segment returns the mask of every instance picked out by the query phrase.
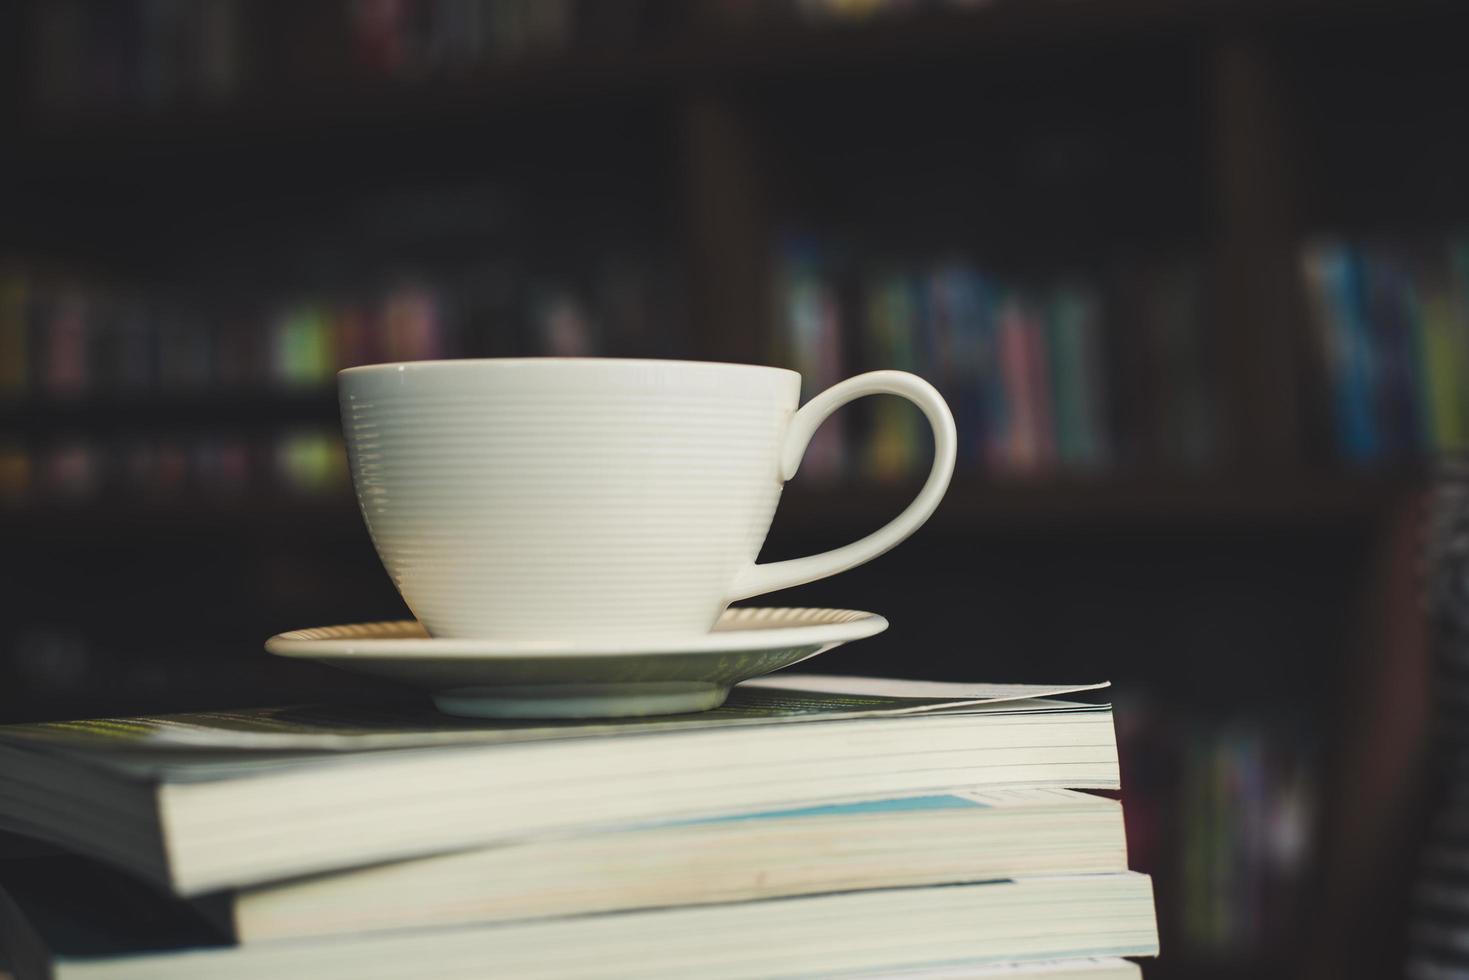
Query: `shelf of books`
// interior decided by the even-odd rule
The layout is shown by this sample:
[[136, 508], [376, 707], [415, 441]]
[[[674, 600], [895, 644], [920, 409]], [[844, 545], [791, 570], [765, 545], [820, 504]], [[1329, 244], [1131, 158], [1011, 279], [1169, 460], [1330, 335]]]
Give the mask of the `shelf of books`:
[[[801, 371], [810, 394], [863, 367], [893, 364], [933, 379], [953, 407], [961, 434], [959, 470], [997, 481], [1082, 483], [1139, 472], [1165, 485], [1210, 480], [1227, 468], [1229, 384], [1220, 374], [1219, 325], [1210, 322], [1202, 263], [1175, 263], [1125, 276], [1010, 278], [955, 255], [893, 261], [792, 237], [777, 257], [777, 360]], [[1455, 239], [1414, 248], [1313, 242], [1301, 248], [1302, 288], [1312, 300], [1313, 318], [1303, 328], [1315, 377], [1325, 378], [1323, 397], [1312, 413], [1332, 423], [1332, 439], [1299, 447], [1299, 474], [1279, 474], [1282, 500], [1300, 483], [1359, 485], [1365, 475], [1409, 476], [1420, 461], [1464, 449], [1469, 436], [1469, 400], [1464, 397], [1469, 361], [1469, 252]], [[802, 472], [836, 483], [863, 480], [879, 484], [919, 475], [927, 452], [920, 418], [894, 401], [830, 422], [819, 434]]]
[[428, 80], [462, 79], [468, 74], [564, 65], [573, 49], [582, 58], [660, 34], [659, 5], [633, 0], [588, 4], [559, 0], [473, 0], [466, 2], [353, 3], [342, 0], [300, 8], [295, 5], [214, 0], [193, 4], [159, 4], [133, 0], [105, 7], [77, 2], [31, 4], [27, 26], [33, 50], [28, 81], [35, 108], [43, 119], [102, 118], [104, 113], [122, 113], [137, 118], [169, 111], [204, 110], [271, 103], [274, 109], [285, 109], [286, 95], [297, 82], [415, 85]]
[[[1209, 338], [1202, 326], [1199, 270], [1187, 264], [1168, 270], [1129, 295], [1108, 295], [1096, 277], [1061, 276], [1028, 280], [1000, 275], [961, 255], [889, 259], [794, 236], [782, 242], [777, 260], [778, 319], [777, 358], [802, 372], [809, 395], [860, 368], [886, 365], [923, 374], [943, 391], [954, 410], [961, 437], [958, 466], [964, 471], [1011, 477], [1100, 474], [1137, 465], [1160, 472], [1202, 470], [1216, 460], [1219, 437], [1216, 380], [1210, 373]], [[804, 467], [812, 476], [836, 480], [859, 476], [880, 482], [916, 474], [927, 452], [919, 418], [897, 403], [883, 402], [855, 425], [829, 424], [819, 434]], [[1128, 337], [1117, 336], [1123, 316], [1130, 318]]]
[[[626, 271], [586, 283], [555, 282], [500, 299], [497, 309], [458, 284], [419, 277], [352, 296], [326, 295], [224, 312], [170, 303], [144, 291], [128, 293], [11, 268], [0, 279], [0, 493], [7, 508], [100, 506], [103, 513], [219, 507], [261, 512], [291, 501], [345, 500], [347, 485], [333, 391], [335, 370], [354, 364], [492, 353], [684, 353], [642, 318], [659, 304], [648, 276]], [[954, 407], [963, 436], [956, 487], [938, 520], [953, 528], [1097, 519], [1346, 516], [1368, 512], [1393, 487], [1392, 471], [1337, 478], [1328, 473], [1218, 479], [1213, 457], [1218, 432], [1202, 335], [1188, 312], [1197, 301], [1191, 276], [1163, 284], [1164, 294], [1144, 300], [1157, 317], [1127, 339], [1165, 349], [1119, 350], [1098, 290], [1072, 281], [1037, 290], [1007, 284], [959, 261], [840, 284], [805, 249], [786, 252], [779, 282], [782, 321], [771, 360], [802, 370], [809, 393], [873, 365], [911, 369], [935, 381]], [[899, 506], [927, 454], [921, 422], [905, 405], [877, 403], [868, 414], [855, 405], [821, 430], [787, 504], [809, 518], [854, 526]], [[1432, 402], [1439, 449], [1456, 445], [1464, 412], [1450, 389]], [[1463, 344], [1466, 322], [1451, 303], [1439, 327], [1444, 344]], [[1157, 383], [1118, 380], [1116, 362], [1150, 368]], [[1402, 462], [1431, 448], [1421, 441], [1411, 451], [1374, 462]]]
[[[680, 5], [640, 0], [412, 0], [321, 5], [61, 1], [27, 4], [26, 112], [34, 173], [65, 160], [5, 250], [61, 241], [75, 227], [94, 257], [139, 232], [136, 216], [155, 206], [202, 236], [200, 252], [167, 282], [146, 277], [190, 249], [161, 229], [138, 249], [158, 253], [120, 272], [0, 251], [0, 532], [36, 560], [12, 591], [27, 612], [0, 630], [0, 661], [20, 682], [0, 697], [10, 717], [38, 717], [89, 692], [144, 710], [182, 692], [227, 708], [248, 691], [345, 691], [375, 698], [383, 688], [260, 664], [259, 639], [275, 629], [403, 615], [351, 500], [333, 379], [344, 366], [393, 360], [516, 355], [701, 357], [728, 349], [801, 371], [807, 396], [862, 370], [897, 367], [931, 379], [953, 408], [961, 437], [957, 475], [942, 508], [910, 547], [941, 554], [955, 606], [912, 628], [915, 671], [971, 672], [972, 593], [1016, 578], [1039, 595], [1027, 610], [1061, 618], [1108, 602], [1084, 573], [1046, 591], [1081, 555], [1163, 540], [1187, 582], [1289, 592], [1259, 566], [1304, 555], [1301, 581], [1341, 576], [1307, 599], [1346, 624], [1372, 529], [1435, 457], [1469, 449], [1469, 240], [1458, 234], [1306, 234], [1290, 249], [1303, 315], [1292, 342], [1296, 386], [1271, 395], [1298, 402], [1308, 423], [1289, 461], [1255, 464], [1239, 410], [1242, 345], [1221, 316], [1209, 215], [1210, 168], [1196, 41], [1146, 27], [1256, 24], [1295, 8], [1305, 33], [1320, 3], [997, 0], [930, 4], [796, 0]], [[1171, 608], [1129, 579], [1142, 653], [1108, 655], [1137, 676], [1116, 707], [1132, 866], [1155, 878], [1164, 957], [1148, 976], [1286, 976], [1322, 857], [1325, 773], [1336, 769], [1320, 712], [1219, 708], [1160, 664], [1180, 647], [1228, 659], [1200, 636], [1223, 614]], [[663, 240], [680, 219], [677, 100], [725, 86], [733, 111], [767, 140], [772, 232], [751, 264], [769, 273], [748, 338], [709, 337], [681, 250]], [[818, 433], [778, 512], [771, 544], [795, 554], [851, 539], [899, 511], [925, 473], [931, 442], [919, 413], [895, 399], [867, 399], [839, 412]], [[198, 197], [162, 191], [198, 158], [156, 152], [211, 124], [240, 174], [284, 145], [273, 138], [325, 108], [367, 122], [347, 149], [312, 145], [309, 175], [241, 183], [242, 200], [277, 204], [259, 238], [207, 233], [214, 216], [185, 220]], [[471, 144], [511, 217], [466, 215], [455, 196], [415, 197], [438, 178], [419, 139], [434, 125]], [[391, 198], [379, 241], [349, 242], [325, 206], [317, 239], [293, 203], [335, 183], [344, 161], [374, 173], [352, 192]], [[504, 105], [534, 121], [536, 105], [600, 112], [601, 99], [637, 91], [638, 136], [544, 122], [560, 139], [553, 152], [481, 110]], [[142, 145], [122, 185], [161, 189], [143, 205], [96, 216], [66, 195], [84, 159]], [[66, 607], [98, 541], [137, 562], [132, 592], [107, 584], [109, 607], [84, 629]], [[1071, 45], [1147, 34], [1163, 54], [1077, 59], [1051, 43], [1007, 47], [1014, 70], [970, 55], [1021, 37], [1059, 38], [1080, 23], [1097, 27]], [[1310, 662], [1340, 688], [1334, 646], [1282, 617], [1253, 631], [1262, 655]], [[208, 645], [170, 639], [141, 650], [155, 594], [177, 586], [181, 622], [226, 621]], [[180, 282], [229, 255], [287, 271], [286, 282]], [[182, 584], [212, 551], [229, 552], [227, 615]], [[563, 199], [550, 158], [591, 146], [589, 192]], [[1033, 650], [986, 652], [981, 673], [1033, 674]], [[1266, 543], [1224, 572], [1206, 549], [1234, 539]], [[850, 85], [862, 92], [820, 119], [812, 109]], [[896, 73], [864, 82], [848, 69], [893, 64]], [[49, 239], [38, 233], [53, 206], [67, 215]], [[892, 578], [868, 580], [869, 596], [900, 592]], [[1149, 561], [1096, 566], [1124, 577]], [[971, 125], [969, 100], [997, 103]], [[963, 70], [927, 72], [940, 54]]]
[[[350, 502], [332, 395], [333, 372], [357, 362], [495, 352], [581, 354], [658, 348], [628, 333], [640, 310], [659, 306], [645, 280], [595, 288], [596, 276], [502, 298], [499, 318], [480, 321], [485, 306], [451, 277], [420, 275], [357, 293], [332, 291], [230, 312], [13, 265], [0, 287], [0, 322], [7, 449], [1, 474], [10, 513], [51, 545], [64, 525], [87, 540], [134, 525], [156, 541], [169, 523], [207, 523], [297, 539], [304, 533], [364, 537]], [[1033, 524], [1238, 521], [1250, 527], [1326, 519], [1358, 527], [1396, 492], [1387, 454], [1358, 458], [1341, 442], [1342, 461], [1362, 469], [1358, 475], [1214, 480], [1218, 430], [1198, 272], [1184, 265], [1122, 297], [1116, 283], [1076, 276], [1014, 281], [962, 256], [900, 263], [836, 257], [808, 239], [789, 238], [777, 251], [775, 360], [800, 368], [813, 388], [882, 363], [933, 377], [955, 407], [964, 434], [960, 478], [935, 525], [940, 531], [988, 534]], [[1283, 929], [1298, 921], [1317, 847], [1324, 748], [1302, 727], [1242, 716], [1217, 718], [1173, 705], [1168, 692], [1140, 687], [1119, 712], [1135, 866], [1156, 876], [1168, 960], [1149, 970], [1156, 976], [1188, 976], [1199, 963], [1260, 963], [1280, 955]], [[839, 533], [897, 510], [924, 463], [916, 418], [879, 406], [824, 429], [781, 519]], [[63, 699], [77, 671], [106, 661], [117, 697], [158, 695], [157, 658], [119, 656], [96, 637], [40, 624], [11, 637], [12, 656], [28, 665], [27, 683]], [[1379, 302], [1317, 332], [1352, 331], [1367, 365], [1394, 355], [1423, 328]], [[1462, 344], [1469, 331], [1449, 250], [1425, 302], [1445, 305], [1441, 343]], [[1437, 395], [1427, 377], [1410, 389], [1426, 408], [1414, 418], [1462, 426], [1459, 404]], [[1319, 245], [1302, 254], [1308, 285], [1318, 287]], [[1358, 390], [1372, 413], [1401, 407], [1391, 399]], [[1116, 310], [1144, 311], [1126, 330], [1117, 330]], [[363, 541], [357, 540], [364, 574], [378, 575]], [[1410, 456], [1435, 444], [1421, 436], [1401, 447]]]
[[274, 300], [175, 297], [176, 290], [98, 284], [13, 263], [0, 272], [0, 499], [6, 507], [100, 505], [117, 513], [174, 506], [206, 512], [212, 506], [261, 510], [261, 501], [345, 500], [348, 481], [335, 401], [335, 372], [357, 364], [463, 356], [538, 354], [573, 357], [613, 350], [663, 356], [679, 352], [662, 327], [660, 269], [613, 259], [580, 272], [557, 275], [486, 273], [453, 277], [401, 276], [367, 288], [324, 290]]

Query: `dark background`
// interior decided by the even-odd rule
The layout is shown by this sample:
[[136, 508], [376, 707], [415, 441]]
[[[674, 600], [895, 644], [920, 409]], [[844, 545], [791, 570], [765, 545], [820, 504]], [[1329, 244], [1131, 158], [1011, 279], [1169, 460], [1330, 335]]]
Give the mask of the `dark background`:
[[[777, 599], [881, 611], [893, 628], [814, 665], [839, 672], [1000, 681], [1114, 681], [1134, 866], [1156, 874], [1165, 955], [1150, 976], [1387, 976], [1400, 971], [1426, 756], [1428, 662], [1417, 575], [1421, 488], [1433, 457], [1463, 449], [1469, 281], [1465, 33], [1469, 17], [1452, 3], [1050, 0], [937, 3], [706, 2], [96, 3], [69, 0], [4, 7], [0, 246], [0, 718], [10, 720], [403, 694], [370, 681], [266, 657], [260, 643], [282, 629], [406, 616], [361, 527], [341, 457], [332, 373], [350, 364], [418, 357], [563, 353], [710, 358], [797, 366], [811, 389], [863, 369], [900, 366], [932, 378], [955, 405], [1043, 405], [1056, 430], [1017, 450], [961, 410], [961, 467], [929, 526], [882, 561]], [[789, 557], [853, 540], [900, 510], [928, 462], [905, 408], [852, 410], [832, 461], [805, 468], [787, 491], [764, 557]], [[993, 293], [989, 312], [1038, 343], [1049, 396], [994, 359], [969, 374], [936, 339], [936, 269]], [[1367, 282], [1348, 304], [1309, 276], [1325, 254]], [[1091, 349], [1077, 360], [1059, 348], [1059, 310], [1081, 308]], [[887, 434], [905, 454], [874, 463], [864, 449]], [[1377, 421], [1370, 445], [1346, 422], [1358, 408]], [[1058, 400], [1074, 388], [1091, 396], [1066, 423]]]

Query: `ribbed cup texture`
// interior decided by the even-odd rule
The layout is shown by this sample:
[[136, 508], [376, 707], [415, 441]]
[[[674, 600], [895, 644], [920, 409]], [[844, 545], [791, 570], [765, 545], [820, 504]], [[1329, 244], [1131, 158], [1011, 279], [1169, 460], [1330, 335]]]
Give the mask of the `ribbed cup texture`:
[[736, 575], [756, 558], [779, 497], [778, 455], [783, 434], [797, 402], [798, 376], [773, 369], [674, 362], [564, 361], [465, 361], [348, 371], [342, 375], [341, 403], [354, 481], [363, 515], [382, 561], [412, 610], [433, 635], [534, 640], [704, 632], [719, 618]]

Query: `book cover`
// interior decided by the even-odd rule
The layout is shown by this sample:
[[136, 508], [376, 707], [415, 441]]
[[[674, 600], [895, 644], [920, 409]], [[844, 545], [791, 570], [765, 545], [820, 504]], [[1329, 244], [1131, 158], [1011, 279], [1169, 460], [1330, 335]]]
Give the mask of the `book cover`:
[[585, 980], [626, 976], [632, 962], [639, 976], [673, 978], [695, 975], [718, 978], [867, 974], [968, 963], [1000, 966], [1013, 961], [1157, 955], [1157, 933], [1150, 879], [1135, 873], [1049, 877], [922, 888], [902, 888], [473, 926], [407, 930], [238, 946], [222, 941], [183, 910], [90, 863], [45, 858], [0, 866], [0, 937], [22, 980], [191, 980], [198, 977], [342, 978], [430, 973], [438, 977], [482, 978], [489, 963], [501, 975], [531, 978], [581, 977]]
[[1375, 412], [1376, 392], [1371, 334], [1365, 316], [1359, 257], [1348, 247], [1340, 243], [1322, 242], [1309, 249], [1305, 259], [1308, 279], [1322, 323], [1319, 331], [1333, 398], [1333, 414], [1337, 445], [1344, 459], [1363, 464], [1375, 460], [1381, 452]]
[[[1110, 707], [1033, 697], [1046, 689], [879, 681], [792, 675], [780, 686], [740, 685], [724, 707], [697, 715], [584, 723], [486, 723], [440, 716], [431, 709], [303, 708], [140, 719], [113, 719], [0, 727], [0, 778], [16, 789], [0, 796], [0, 821], [11, 829], [111, 860], [186, 894], [382, 860], [421, 856], [540, 834], [666, 818], [694, 818], [966, 787], [1035, 786], [1114, 789], [1119, 781]], [[547, 772], [558, 774], [554, 806], [545, 796]]]
[[687, 821], [665, 820], [599, 832], [543, 836], [495, 847], [374, 865], [303, 879], [263, 884], [204, 901], [204, 907], [242, 943], [398, 928], [415, 928], [777, 898], [870, 889], [940, 885], [1044, 875], [1120, 873], [1127, 868], [1121, 806], [1115, 801], [1069, 790], [1014, 787], [892, 797]]

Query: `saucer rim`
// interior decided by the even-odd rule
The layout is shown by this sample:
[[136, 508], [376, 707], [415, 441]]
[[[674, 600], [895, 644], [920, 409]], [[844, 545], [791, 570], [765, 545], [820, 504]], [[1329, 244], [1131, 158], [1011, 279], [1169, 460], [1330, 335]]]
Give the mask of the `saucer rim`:
[[752, 613], [791, 610], [814, 613], [849, 613], [855, 616], [844, 621], [769, 628], [740, 628], [711, 631], [691, 636], [661, 634], [644, 639], [618, 638], [603, 642], [584, 640], [555, 640], [549, 641], [427, 637], [399, 638], [345, 637], [308, 638], [298, 635], [307, 631], [356, 629], [367, 625], [413, 623], [408, 619], [344, 624], [284, 631], [265, 640], [265, 650], [272, 655], [294, 659], [341, 658], [363, 660], [382, 658], [459, 659], [660, 656], [751, 651], [784, 647], [838, 645], [883, 633], [891, 625], [884, 616], [863, 610], [821, 607], [746, 607], [733, 608]]

